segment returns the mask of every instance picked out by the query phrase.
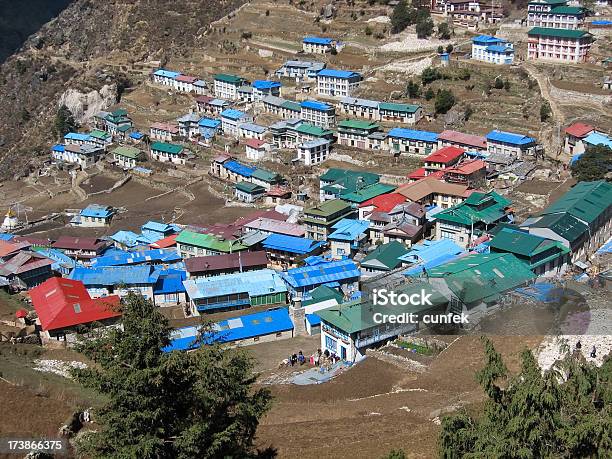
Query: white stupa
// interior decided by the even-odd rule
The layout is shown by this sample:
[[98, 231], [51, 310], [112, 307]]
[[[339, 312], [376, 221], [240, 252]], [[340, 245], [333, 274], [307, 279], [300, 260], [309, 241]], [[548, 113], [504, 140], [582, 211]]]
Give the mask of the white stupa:
[[1, 229], [5, 231], [9, 231], [14, 229], [18, 227], [19, 222], [17, 217], [11, 208], [9, 208], [5, 216], [4, 220], [2, 224]]

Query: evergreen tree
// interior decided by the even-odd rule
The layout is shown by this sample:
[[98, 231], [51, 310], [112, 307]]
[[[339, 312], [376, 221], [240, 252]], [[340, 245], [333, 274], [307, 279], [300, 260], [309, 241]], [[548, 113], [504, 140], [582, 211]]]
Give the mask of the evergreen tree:
[[254, 457], [253, 442], [259, 418], [269, 409], [271, 397], [267, 390], [253, 388], [252, 362], [242, 351], [221, 348], [217, 345], [204, 345], [198, 350], [188, 353], [177, 351], [169, 353], [162, 351], [170, 342], [171, 329], [167, 320], [151, 302], [138, 295], [130, 294], [122, 310], [123, 329], [114, 329], [78, 345], [78, 350], [93, 361], [95, 366], [73, 372], [76, 380], [85, 386], [103, 393], [109, 401], [93, 414], [100, 428], [83, 436], [78, 445], [81, 453], [94, 458], [183, 458]]
[[414, 8], [408, 6], [406, 0], [400, 0], [398, 4], [394, 8], [391, 17], [392, 33], [397, 33], [401, 32], [408, 26], [414, 23], [416, 13]]
[[550, 117], [552, 113], [552, 111], [550, 105], [548, 101], [544, 101], [541, 105], [540, 110], [540, 118], [542, 122], [543, 122], [547, 121]]
[[434, 22], [430, 19], [425, 19], [416, 23], [416, 33], [418, 38], [423, 39], [429, 37], [433, 33], [434, 27]]
[[455, 97], [451, 91], [446, 89], [442, 89], [437, 92], [435, 99], [434, 107], [437, 114], [444, 114], [448, 112], [454, 105], [456, 101]]
[[58, 139], [63, 138], [67, 133], [76, 131], [79, 127], [73, 115], [66, 105], [62, 105], [58, 110], [54, 121], [53, 130]]
[[407, 84], [406, 91], [407, 96], [410, 98], [416, 98], [420, 97], [421, 89], [420, 85], [414, 81], [410, 80]]
[[587, 148], [585, 152], [581, 155], [577, 161], [572, 164], [571, 169], [573, 177], [579, 181], [592, 181], [604, 179], [610, 170], [612, 170], [612, 149], [603, 145], [598, 145]]
[[421, 76], [421, 80], [423, 85], [426, 85], [432, 82], [441, 78], [441, 75], [439, 71], [434, 67], [427, 67], [422, 71]]
[[439, 453], [441, 458], [469, 457], [540, 458], [570, 458], [607, 457], [612, 449], [612, 414], [610, 406], [612, 399], [612, 360], [608, 359], [600, 369], [568, 353], [565, 358], [554, 365], [552, 370], [542, 373], [531, 351], [525, 350], [521, 355], [521, 369], [519, 375], [509, 379], [507, 369], [501, 357], [488, 339], [483, 338], [485, 349], [485, 366], [477, 375], [477, 380], [489, 398], [480, 417], [475, 419], [465, 411], [443, 418], [439, 441]]
[[432, 88], [428, 88], [425, 92], [424, 95], [425, 99], [429, 101], [435, 97], [435, 93]]
[[451, 35], [450, 27], [448, 23], [449, 22], [443, 22], [438, 25], [438, 37], [441, 39], [446, 40], [450, 39]]

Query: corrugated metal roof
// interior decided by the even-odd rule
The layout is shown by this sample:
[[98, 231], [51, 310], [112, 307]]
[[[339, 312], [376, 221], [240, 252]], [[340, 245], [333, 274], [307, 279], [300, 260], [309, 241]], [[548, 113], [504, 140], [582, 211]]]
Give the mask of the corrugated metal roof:
[[85, 209], [81, 210], [80, 214], [82, 217], [105, 218], [107, 218], [114, 214], [113, 209], [109, 206], [100, 205], [96, 204], [89, 204]]
[[303, 42], [308, 44], [327, 45], [331, 44], [334, 40], [331, 38], [320, 37], [308, 36], [303, 39]]
[[332, 225], [333, 232], [328, 235], [328, 240], [347, 241], [355, 241], [358, 237], [366, 232], [369, 227], [370, 223], [369, 221], [349, 219], [343, 219]]
[[115, 286], [123, 284], [128, 285], [152, 285], [156, 283], [159, 276], [159, 271], [148, 265], [138, 265], [134, 266], [104, 267], [94, 268], [76, 267], [70, 275], [70, 279], [82, 281], [86, 286]]
[[514, 145], [523, 146], [531, 144], [535, 144], [536, 140], [534, 138], [519, 134], [504, 131], [494, 130], [487, 134], [486, 139], [490, 142], [500, 142], [509, 144]]
[[270, 269], [262, 269], [264, 270], [252, 271], [195, 279], [191, 279], [184, 281], [184, 285], [191, 299], [196, 300], [240, 293], [247, 293], [250, 297], [282, 293], [288, 291], [286, 287], [278, 273]]
[[300, 107], [310, 109], [317, 111], [328, 111], [333, 110], [333, 106], [330, 105], [322, 102], [311, 100], [307, 100], [300, 103]]
[[323, 241], [317, 241], [302, 237], [291, 236], [283, 234], [272, 234], [267, 237], [263, 243], [263, 249], [274, 250], [292, 253], [299, 255], [305, 255], [313, 252], [325, 244]]
[[580, 182], [540, 213], [540, 215], [546, 215], [565, 212], [577, 218], [590, 224], [594, 221], [612, 205], [612, 184], [604, 180], [592, 182]]
[[400, 257], [407, 253], [408, 249], [404, 245], [397, 241], [391, 241], [391, 242], [378, 246], [375, 250], [368, 254], [361, 262], [361, 266], [371, 266], [380, 269], [382, 264], [384, 269], [385, 270], [392, 270], [401, 264]]
[[253, 87], [260, 90], [281, 87], [282, 85], [281, 83], [277, 81], [265, 80], [254, 80], [252, 84]]
[[417, 130], [402, 128], [393, 128], [388, 132], [388, 137], [403, 138], [420, 141], [433, 143], [438, 141], [438, 134], [433, 132]]
[[158, 279], [154, 286], [153, 291], [154, 295], [178, 293], [185, 292], [185, 288], [183, 282], [186, 278], [186, 272], [183, 270], [170, 269], [168, 270], [161, 271]]
[[91, 260], [91, 267], [104, 267], [130, 265], [161, 263], [172, 263], [181, 261], [181, 258], [177, 252], [173, 249], [163, 250], [165, 249], [154, 249], [135, 252], [123, 252], [111, 255], [95, 258]]
[[226, 109], [220, 113], [220, 116], [223, 117], [233, 120], [238, 120], [249, 115], [239, 110], [231, 109]]
[[242, 164], [237, 161], [233, 160], [229, 160], [222, 165], [228, 170], [242, 176], [247, 177], [251, 177], [256, 168], [252, 167]]
[[298, 288], [324, 284], [331, 282], [338, 281], [356, 279], [360, 277], [360, 272], [355, 263], [351, 260], [340, 260], [314, 265], [316, 266], [308, 266], [290, 269], [286, 272], [281, 273], [283, 280], [293, 287]]
[[361, 77], [361, 75], [357, 72], [343, 70], [329, 69], [321, 69], [317, 74], [317, 76], [329, 77], [334, 78], [343, 79], [347, 79], [357, 77]]

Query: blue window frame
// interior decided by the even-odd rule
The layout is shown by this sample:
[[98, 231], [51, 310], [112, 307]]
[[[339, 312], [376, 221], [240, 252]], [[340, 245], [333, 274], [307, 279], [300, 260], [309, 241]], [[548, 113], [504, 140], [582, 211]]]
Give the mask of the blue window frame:
[[337, 341], [329, 336], [327, 336], [326, 335], [325, 340], [326, 347], [330, 352], [335, 353], [337, 349]]

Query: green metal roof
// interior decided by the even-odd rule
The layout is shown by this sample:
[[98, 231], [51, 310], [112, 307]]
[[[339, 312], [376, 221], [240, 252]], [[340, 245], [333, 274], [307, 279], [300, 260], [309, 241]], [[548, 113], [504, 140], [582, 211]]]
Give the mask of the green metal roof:
[[379, 175], [374, 173], [362, 171], [358, 171], [346, 169], [338, 168], [329, 168], [325, 173], [320, 176], [321, 181], [331, 182], [335, 182], [346, 177], [352, 177], [356, 178], [361, 177], [366, 181], [370, 183], [376, 183], [380, 179]]
[[381, 270], [392, 270], [399, 266], [402, 262], [397, 259], [410, 251], [405, 246], [397, 241], [393, 241], [379, 246], [362, 260], [361, 266], [371, 266]]
[[394, 191], [396, 187], [389, 185], [380, 183], [376, 183], [369, 186], [357, 190], [352, 192], [344, 193], [340, 194], [341, 199], [350, 202], [359, 204], [380, 195], [388, 193]]
[[522, 285], [532, 280], [536, 277], [525, 263], [512, 254], [506, 253], [495, 253], [491, 254], [474, 254], [459, 258], [434, 268], [428, 270], [428, 278], [443, 278], [448, 287], [459, 300], [466, 304], [495, 301], [505, 292]]
[[311, 124], [306, 123], [302, 123], [295, 131], [302, 134], [311, 135], [317, 137], [324, 137], [333, 134], [333, 132]]
[[183, 147], [179, 145], [163, 142], [155, 142], [150, 146], [151, 150], [159, 151], [170, 154], [179, 154], [183, 151]]
[[324, 217], [327, 217], [344, 210], [352, 210], [352, 205], [340, 199], [331, 200], [325, 201], [311, 208], [305, 210], [304, 213], [306, 215], [312, 215]]
[[576, 15], [580, 15], [585, 13], [585, 9], [581, 7], [558, 6], [551, 9], [550, 14]]
[[133, 159], [138, 159], [142, 154], [141, 150], [138, 149], [133, 147], [125, 146], [120, 146], [113, 150], [112, 153], [115, 154], [125, 157]]
[[273, 183], [278, 181], [282, 178], [279, 174], [262, 169], [257, 168], [252, 174], [251, 177], [254, 178], [270, 183]]
[[535, 35], [551, 37], [566, 38], [572, 38], [576, 39], [591, 35], [587, 31], [577, 30], [561, 29], [538, 27], [533, 27], [528, 33], [528, 35]]
[[245, 80], [242, 78], [238, 76], [229, 74], [217, 74], [215, 75], [214, 76], [214, 80], [222, 81], [227, 83], [234, 84], [242, 84]]
[[290, 110], [294, 111], [299, 112], [301, 111], [301, 107], [299, 103], [292, 101], [287, 100], [282, 103], [281, 102], [281, 107]]
[[590, 230], [587, 225], [568, 213], [560, 213], [558, 214], [554, 214], [544, 215], [534, 223], [530, 225], [530, 227], [541, 228], [547, 228], [565, 239], [571, 243], [577, 240]]
[[543, 4], [556, 5], [565, 5], [567, 2], [567, 0], [546, 0], [542, 1], [530, 1], [529, 4], [534, 4], [539, 5]]
[[212, 251], [227, 253], [239, 251], [247, 249], [248, 247], [235, 240], [227, 240], [219, 238], [215, 235], [198, 233], [187, 230], [183, 230], [176, 238], [177, 243], [208, 249]]
[[304, 300], [302, 303], [303, 306], [307, 306], [311, 304], [314, 304], [329, 300], [334, 299], [340, 304], [343, 300], [343, 295], [337, 290], [327, 286], [321, 285], [310, 292], [312, 299]]
[[95, 138], [104, 140], [110, 137], [110, 134], [104, 131], [100, 130], [94, 130], [89, 133], [90, 136]]
[[463, 225], [470, 225], [474, 223], [482, 222], [488, 224], [494, 223], [504, 217], [506, 213], [505, 208], [512, 202], [493, 191], [486, 193], [474, 192], [463, 202], [436, 214], [435, 218], [439, 220], [462, 224]]
[[400, 112], [407, 113], [414, 113], [421, 107], [420, 105], [408, 104], [382, 102], [378, 105], [380, 110], [384, 110]]
[[373, 122], [362, 120], [343, 120], [337, 123], [338, 128], [350, 129], [359, 130], [364, 130], [368, 131], [380, 128], [378, 124]]
[[394, 315], [405, 314], [411, 313], [416, 314], [435, 308], [447, 303], [447, 299], [430, 285], [423, 283], [413, 283], [395, 289], [395, 293], [418, 294], [423, 290], [427, 294], [432, 295], [429, 299], [433, 306], [429, 305], [404, 305], [388, 306], [375, 305], [371, 302], [355, 302], [347, 303], [322, 310], [316, 313], [324, 321], [334, 326], [347, 334], [354, 333], [380, 325], [373, 320], [374, 314], [378, 313]]
[[612, 183], [601, 180], [592, 182], [580, 182], [540, 213], [543, 215], [566, 212], [575, 217], [590, 224], [609, 208], [612, 204]]
[[256, 193], [261, 193], [265, 192], [265, 188], [259, 185], [249, 182], [242, 181], [237, 183], [236, 182], [235, 188], [240, 191], [251, 194]]

